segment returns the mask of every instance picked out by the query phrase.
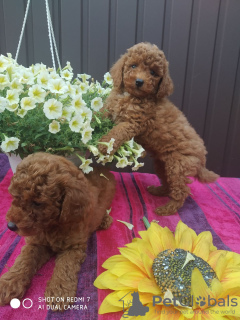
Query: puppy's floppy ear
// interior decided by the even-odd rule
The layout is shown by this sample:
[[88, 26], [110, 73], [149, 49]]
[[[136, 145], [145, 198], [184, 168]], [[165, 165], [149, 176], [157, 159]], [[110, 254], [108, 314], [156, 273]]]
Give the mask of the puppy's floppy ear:
[[121, 56], [119, 60], [114, 64], [110, 70], [110, 73], [112, 77], [114, 85], [114, 87], [120, 89], [122, 85], [123, 79], [123, 70], [125, 62], [127, 55], [125, 54]]
[[61, 212], [60, 218], [59, 222], [61, 223], [76, 222], [80, 220], [84, 220], [85, 215], [92, 209], [94, 200], [92, 200], [92, 192], [90, 184], [82, 172], [78, 171], [77, 175], [68, 174], [68, 173], [64, 174], [62, 178], [62, 185], [64, 188], [64, 193]]
[[157, 93], [157, 97], [160, 99], [166, 96], [168, 96], [172, 94], [174, 86], [171, 78], [169, 72], [168, 66], [169, 64], [165, 58], [164, 57], [165, 61], [165, 68], [163, 76], [160, 81], [159, 84], [158, 92]]

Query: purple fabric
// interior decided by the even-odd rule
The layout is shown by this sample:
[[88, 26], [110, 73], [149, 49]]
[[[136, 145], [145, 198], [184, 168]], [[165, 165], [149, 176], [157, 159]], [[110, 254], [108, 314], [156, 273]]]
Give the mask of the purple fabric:
[[8, 162], [8, 158], [5, 154], [1, 154], [0, 152], [0, 182], [1, 182], [10, 168], [9, 161]]

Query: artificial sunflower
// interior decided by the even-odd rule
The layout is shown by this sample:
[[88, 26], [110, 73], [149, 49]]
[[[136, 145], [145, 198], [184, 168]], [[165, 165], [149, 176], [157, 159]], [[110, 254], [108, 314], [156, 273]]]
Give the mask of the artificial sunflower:
[[[94, 283], [97, 288], [114, 290], [103, 301], [99, 309], [100, 314], [124, 310], [122, 318], [129, 316], [129, 319], [174, 320], [192, 319], [196, 320], [225, 319], [240, 319], [240, 255], [236, 253], [217, 249], [213, 244], [211, 232], [206, 231], [199, 234], [180, 221], [176, 227], [175, 236], [167, 227], [163, 228], [153, 221], [147, 230], [139, 232], [140, 238], [134, 238], [132, 242], [119, 249], [120, 254], [112, 256], [104, 262], [103, 267], [108, 270], [98, 276]], [[142, 314], [134, 312], [141, 309]], [[136, 301], [138, 308], [133, 307]]]

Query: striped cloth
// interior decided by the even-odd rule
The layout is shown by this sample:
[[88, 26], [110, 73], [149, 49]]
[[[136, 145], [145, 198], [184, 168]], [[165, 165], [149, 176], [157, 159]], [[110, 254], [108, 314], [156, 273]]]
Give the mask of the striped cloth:
[[[75, 309], [66, 311], [61, 313], [48, 310], [43, 300], [45, 287], [52, 274], [54, 266], [54, 259], [52, 259], [38, 271], [32, 282], [31, 286], [26, 293], [21, 305], [18, 309], [14, 309], [9, 306], [0, 307], [0, 319], [25, 319], [52, 319], [111, 320], [119, 320], [122, 312], [112, 314], [98, 315], [97, 311], [103, 299], [110, 291], [97, 289], [92, 285], [95, 278], [104, 270], [101, 266], [104, 261], [111, 256], [119, 253], [118, 248], [130, 242], [134, 237], [138, 236], [138, 231], [145, 230], [142, 219], [143, 215], [150, 221], [154, 219], [159, 221], [160, 226], [167, 226], [170, 230], [174, 231], [179, 219], [199, 233], [207, 229], [212, 232], [214, 244], [219, 249], [230, 250], [240, 253], [240, 179], [234, 178], [221, 178], [215, 183], [206, 185], [195, 181], [190, 185], [192, 195], [187, 198], [184, 205], [175, 215], [166, 217], [159, 217], [153, 211], [156, 207], [166, 203], [168, 199], [151, 196], [146, 190], [147, 185], [159, 185], [159, 180], [156, 175], [137, 173], [114, 173], [117, 183], [117, 191], [113, 201], [111, 215], [115, 219], [110, 229], [98, 231], [89, 239], [87, 257], [81, 268], [76, 296]], [[7, 159], [4, 155], [0, 155], [0, 257], [0, 274], [6, 272], [7, 268], [11, 267], [24, 244], [24, 240], [6, 228], [5, 216], [10, 205], [11, 198], [7, 191], [12, 175]], [[124, 225], [117, 221], [117, 219], [132, 223], [134, 227], [132, 232]]]

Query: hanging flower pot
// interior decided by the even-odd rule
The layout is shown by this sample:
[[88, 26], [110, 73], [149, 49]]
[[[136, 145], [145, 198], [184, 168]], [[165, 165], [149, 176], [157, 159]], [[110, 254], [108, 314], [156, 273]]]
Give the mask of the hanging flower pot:
[[[69, 156], [79, 152], [84, 154], [89, 150], [103, 164], [117, 160], [116, 167], [123, 167], [134, 164], [133, 170], [137, 170], [143, 164], [138, 162], [137, 158], [145, 151], [133, 141], [123, 145], [117, 152], [115, 156], [110, 155], [114, 139], [109, 144], [108, 148], [109, 152], [107, 156], [101, 155], [98, 151], [98, 141], [115, 126], [110, 120], [105, 117], [102, 111], [104, 102], [112, 87], [112, 80], [110, 74], [106, 72], [102, 84], [92, 79], [90, 75], [80, 74], [74, 79], [73, 70], [69, 61], [63, 69], [60, 62], [52, 25], [48, 1], [45, 0], [46, 8], [48, 31], [53, 68], [49, 68], [40, 62], [27, 68], [17, 63], [17, 59], [22, 41], [25, 25], [31, 0], [28, 0], [23, 25], [20, 36], [15, 59], [9, 54], [0, 56], [0, 148], [3, 152], [18, 156], [22, 158], [29, 154], [41, 151], [60, 155]], [[91, 171], [90, 165], [92, 160], [80, 155], [78, 162], [82, 163], [80, 167], [86, 173]], [[59, 68], [55, 66], [55, 55], [56, 55]]]

